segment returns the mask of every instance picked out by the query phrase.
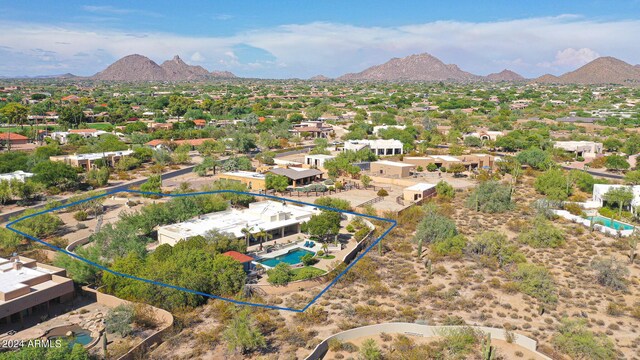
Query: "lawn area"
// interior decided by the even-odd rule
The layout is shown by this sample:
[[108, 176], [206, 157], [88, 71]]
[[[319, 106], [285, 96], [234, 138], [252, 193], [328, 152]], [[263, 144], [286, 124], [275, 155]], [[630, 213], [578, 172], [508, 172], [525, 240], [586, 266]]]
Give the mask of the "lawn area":
[[106, 131], [112, 131], [113, 129], [113, 125], [109, 123], [88, 123], [86, 124], [88, 128]]
[[290, 281], [302, 280], [311, 278], [319, 276], [324, 274], [326, 272], [325, 271], [318, 268], [316, 268], [312, 266], [307, 266], [305, 267], [292, 269], [293, 277]]
[[[9, 132], [15, 133], [19, 131], [20, 129], [20, 127], [18, 126], [16, 127], [0, 127], [0, 132], [4, 133], [5, 132]], [[30, 126], [26, 126], [27, 128]]]
[[335, 258], [335, 256], [333, 255], [325, 255], [323, 256], [316, 256], [316, 258], [321, 259], [328, 259], [330, 260]]

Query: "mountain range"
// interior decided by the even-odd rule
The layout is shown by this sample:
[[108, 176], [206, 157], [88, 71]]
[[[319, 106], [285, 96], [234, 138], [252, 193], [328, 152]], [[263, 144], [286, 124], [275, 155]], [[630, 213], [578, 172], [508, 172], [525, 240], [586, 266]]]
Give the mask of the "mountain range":
[[[525, 82], [565, 84], [640, 84], [640, 65], [632, 65], [612, 57], [600, 57], [573, 71], [557, 76], [548, 74], [529, 80], [514, 72], [506, 69], [486, 76], [477, 75], [464, 71], [454, 64], [446, 64], [439, 59], [426, 53], [399, 58], [394, 58], [382, 64], [373, 66], [357, 73], [349, 73], [335, 78], [340, 81], [372, 81], [461, 82]], [[91, 77], [80, 77], [70, 74], [50, 76], [22, 77], [34, 79], [80, 79], [131, 82], [142, 81], [200, 81], [237, 78], [233, 73], [226, 71], [209, 71], [200, 66], [188, 65], [178, 56], [159, 65], [145, 56], [134, 54], [123, 57]], [[314, 81], [328, 81], [332, 79], [322, 75], [318, 75], [308, 79]]]
[[236, 78], [235, 75], [229, 72], [210, 72], [200, 66], [188, 65], [177, 55], [171, 60], [168, 60], [159, 65], [147, 57], [137, 54], [133, 54], [122, 58], [110, 65], [104, 70], [89, 78], [94, 80], [115, 81], [129, 81], [133, 82], [140, 81], [190, 81], [229, 78]]

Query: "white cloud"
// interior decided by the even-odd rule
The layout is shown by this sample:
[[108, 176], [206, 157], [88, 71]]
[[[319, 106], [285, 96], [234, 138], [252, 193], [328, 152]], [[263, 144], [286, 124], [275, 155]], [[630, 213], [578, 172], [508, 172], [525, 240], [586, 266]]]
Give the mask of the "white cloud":
[[557, 52], [554, 61], [550, 62], [543, 62], [536, 64], [539, 66], [545, 68], [560, 68], [564, 67], [577, 68], [601, 56], [594, 50], [587, 48], [576, 49], [572, 48], [567, 48]]
[[[44, 62], [29, 49], [40, 49], [54, 53], [55, 64], [82, 75], [93, 74], [120, 57], [134, 53], [143, 54], [158, 62], [169, 59], [176, 54], [183, 54], [211, 70], [229, 70], [245, 76], [280, 77], [307, 77], [320, 73], [331, 76], [357, 71], [389, 59], [427, 51], [447, 63], [456, 63], [464, 70], [480, 74], [499, 71], [507, 67], [526, 76], [537, 76], [545, 72], [560, 73], [571, 70], [602, 54], [635, 63], [640, 59], [640, 47], [628, 46], [636, 42], [635, 35], [640, 33], [640, 20], [596, 21], [573, 15], [477, 23], [452, 21], [440, 21], [396, 27], [367, 27], [321, 22], [293, 24], [242, 32], [227, 36], [186, 36], [169, 33], [147, 32], [127, 32], [115, 30], [15, 22], [0, 22], [0, 75], [39, 74], [51, 68], [51, 61]], [[234, 51], [238, 46], [256, 48], [273, 56], [268, 60], [249, 59]], [[79, 52], [88, 53], [83, 57], [73, 56]]]
[[206, 58], [198, 51], [197, 51], [191, 55], [190, 59], [195, 62], [202, 62], [206, 60]]

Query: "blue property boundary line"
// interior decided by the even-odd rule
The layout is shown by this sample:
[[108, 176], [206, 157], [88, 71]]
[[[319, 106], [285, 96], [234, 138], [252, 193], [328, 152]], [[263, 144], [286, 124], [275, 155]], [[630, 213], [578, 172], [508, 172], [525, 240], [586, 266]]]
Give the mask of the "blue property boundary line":
[[[236, 304], [270, 309], [296, 312], [301, 313], [309, 308], [361, 259], [391, 231], [397, 224], [396, 220], [339, 209], [271, 195], [231, 190], [221, 190], [206, 192], [201, 192], [177, 194], [169, 194], [126, 189], [112, 191], [75, 202], [66, 204], [25, 216], [8, 223], [5, 227], [10, 230], [31, 240], [37, 242], [105, 271], [115, 275], [151, 284], [182, 291], [206, 297], [225, 301]], [[182, 197], [230, 193], [244, 195], [255, 196], [303, 205], [312, 206], [321, 209], [359, 216], [392, 224], [372, 243], [308, 303], [300, 309], [242, 301], [197, 291], [174, 285], [168, 284], [115, 271], [64, 249], [48, 243], [40, 239], [13, 228], [14, 225], [21, 221], [40, 215], [69, 207], [103, 197], [123, 192], [164, 197]]]

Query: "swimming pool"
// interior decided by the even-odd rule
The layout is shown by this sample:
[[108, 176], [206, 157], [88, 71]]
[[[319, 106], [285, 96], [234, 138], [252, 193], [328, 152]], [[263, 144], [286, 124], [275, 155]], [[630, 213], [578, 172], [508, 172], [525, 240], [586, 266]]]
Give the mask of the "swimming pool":
[[[67, 340], [69, 342], [69, 346], [72, 347], [76, 344], [81, 344], [83, 347], [89, 344], [95, 339], [91, 336], [91, 332], [76, 325], [72, 325], [70, 326], [64, 326], [52, 329], [47, 333], [49, 339], [53, 340], [58, 338]], [[66, 336], [66, 333], [70, 331], [74, 334], [71, 336]]]
[[259, 263], [265, 265], [269, 267], [274, 267], [278, 264], [282, 262], [286, 263], [290, 265], [293, 265], [301, 263], [301, 259], [303, 256], [308, 254], [315, 255], [314, 252], [299, 248], [297, 248], [292, 250], [285, 254], [277, 256], [273, 258], [260, 260]]
[[600, 216], [594, 216], [590, 217], [587, 217], [587, 219], [594, 222], [594, 224], [601, 224], [607, 227], [617, 230], [633, 230], [634, 226], [632, 225], [616, 221], [617, 220], [612, 220], [608, 218]]

